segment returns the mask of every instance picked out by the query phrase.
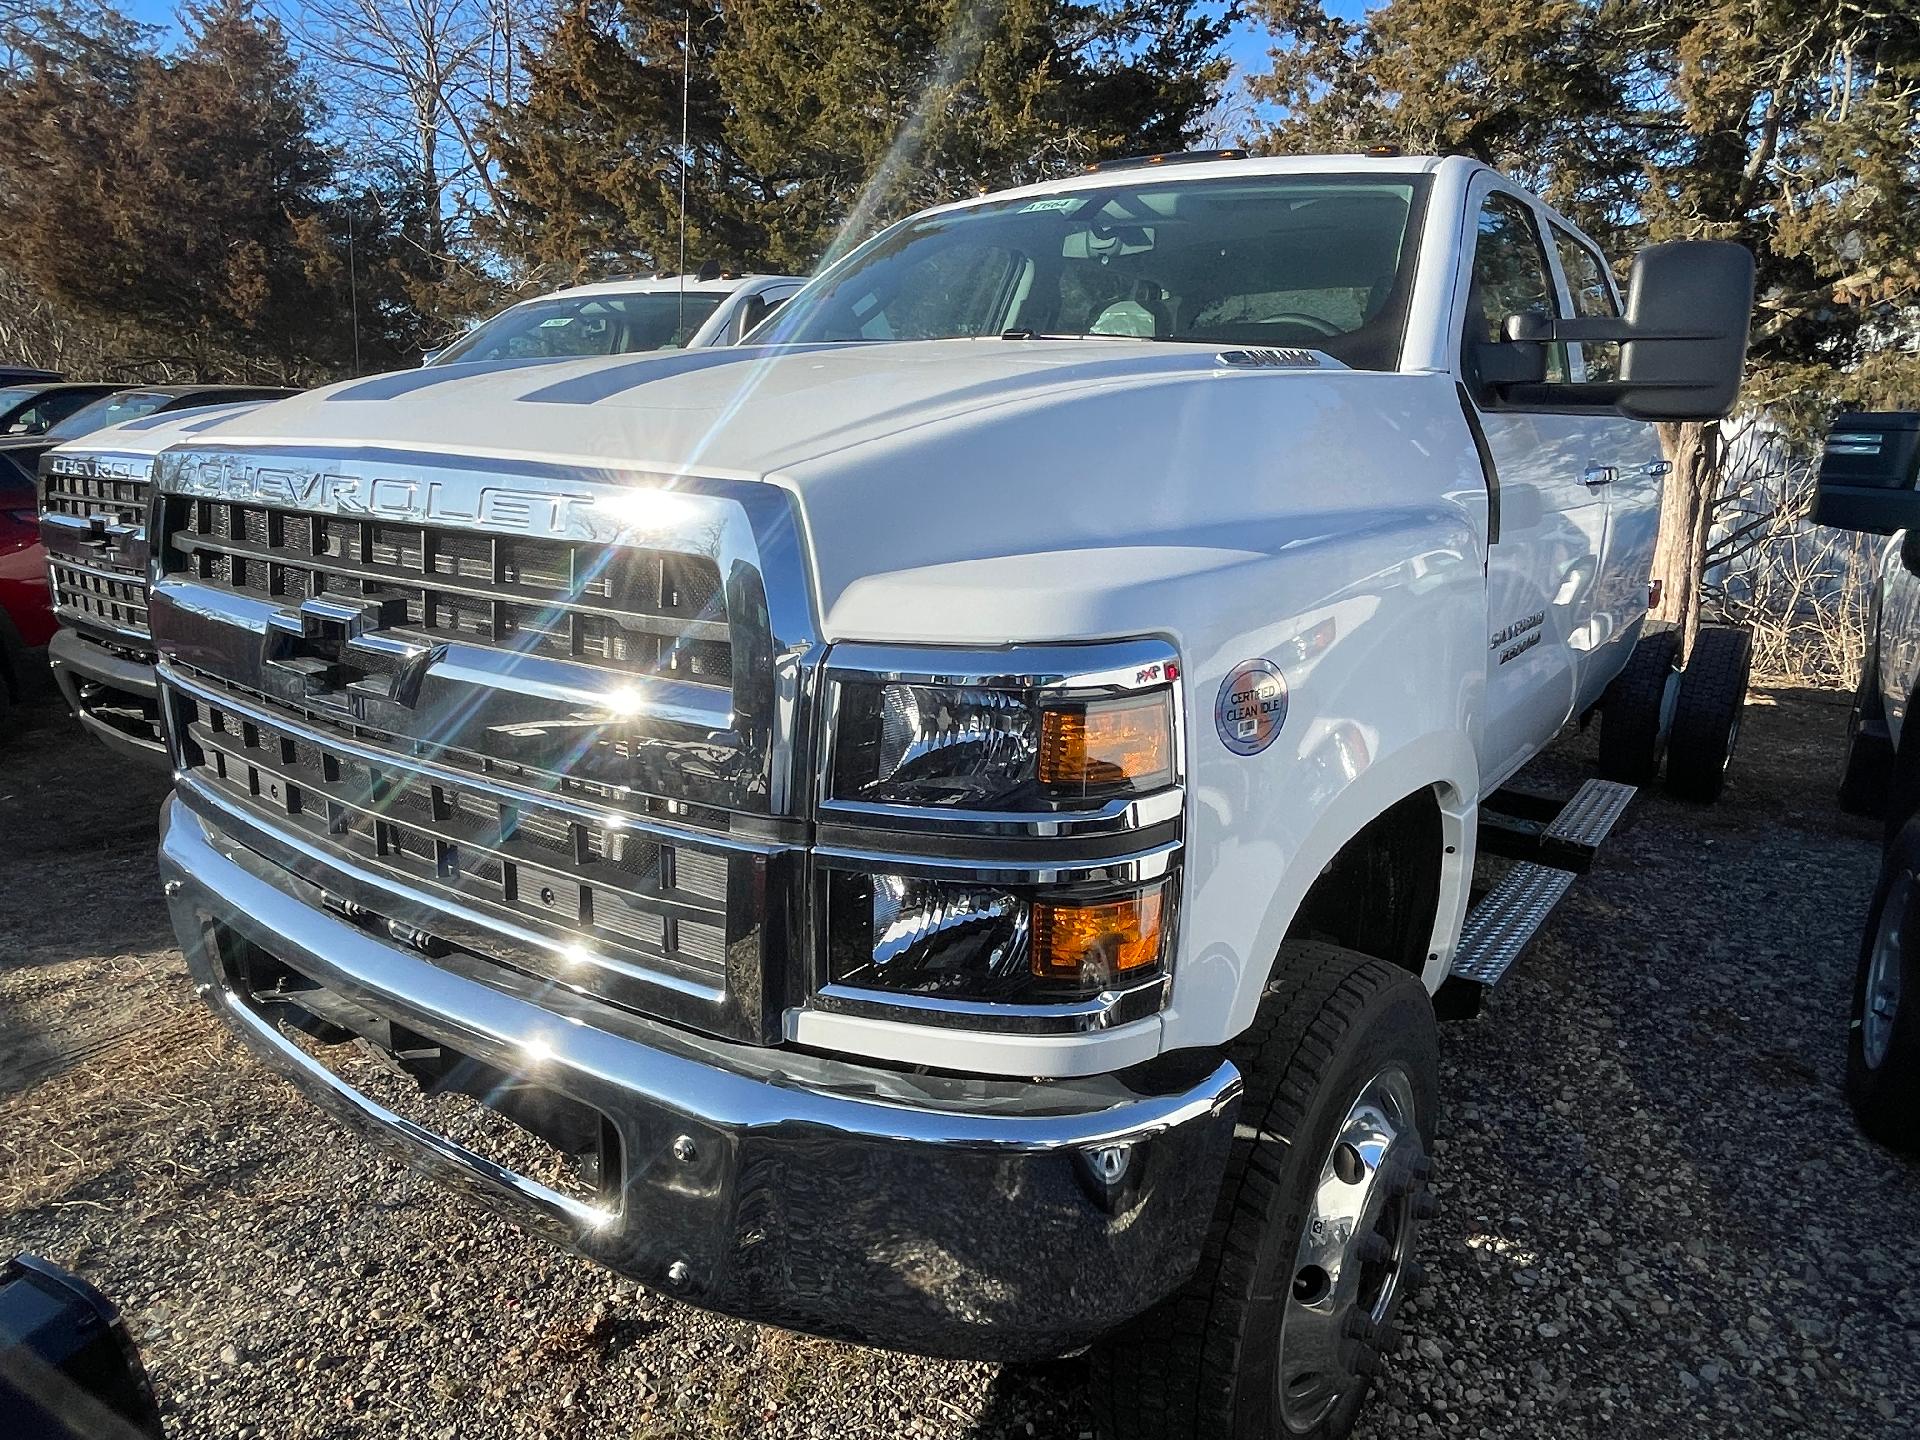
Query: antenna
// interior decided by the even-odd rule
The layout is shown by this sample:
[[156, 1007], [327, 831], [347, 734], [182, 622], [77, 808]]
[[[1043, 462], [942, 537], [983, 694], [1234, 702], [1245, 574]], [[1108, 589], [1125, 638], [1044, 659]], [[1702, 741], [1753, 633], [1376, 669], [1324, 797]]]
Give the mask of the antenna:
[[358, 311], [357, 280], [354, 245], [354, 207], [350, 204], [346, 209], [348, 263], [354, 375], [358, 376], [361, 372], [361, 356], [360, 325]]
[[678, 252], [678, 307], [677, 330], [685, 331], [686, 241], [687, 224], [686, 207], [687, 174], [690, 162], [690, 78], [691, 56], [691, 8], [690, 4], [684, 14], [681, 158], [679, 181]]

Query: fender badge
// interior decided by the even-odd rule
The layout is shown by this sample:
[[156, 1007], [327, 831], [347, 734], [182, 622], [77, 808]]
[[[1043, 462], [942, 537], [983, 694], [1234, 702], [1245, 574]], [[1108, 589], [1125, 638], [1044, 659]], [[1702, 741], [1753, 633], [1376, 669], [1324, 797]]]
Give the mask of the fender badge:
[[1281, 670], [1270, 661], [1262, 658], [1239, 663], [1223, 680], [1215, 702], [1216, 731], [1227, 750], [1242, 756], [1257, 754], [1269, 746], [1284, 724], [1288, 706], [1288, 690]]

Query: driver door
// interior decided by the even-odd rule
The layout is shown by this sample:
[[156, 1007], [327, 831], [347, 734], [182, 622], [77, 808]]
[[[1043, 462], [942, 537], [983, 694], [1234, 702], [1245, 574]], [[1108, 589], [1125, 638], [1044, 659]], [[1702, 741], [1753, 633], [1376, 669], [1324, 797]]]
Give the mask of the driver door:
[[[1462, 248], [1466, 270], [1457, 288], [1460, 376], [1494, 471], [1495, 523], [1487, 561], [1487, 706], [1477, 745], [1484, 790], [1495, 789], [1552, 738], [1574, 711], [1593, 646], [1600, 559], [1605, 545], [1607, 506], [1604, 484], [1591, 484], [1588, 419], [1577, 412], [1506, 402], [1481, 380], [1477, 352], [1482, 345], [1499, 345], [1507, 316], [1538, 311], [1564, 316], [1566, 308], [1543, 242], [1540, 215], [1529, 198], [1484, 175], [1470, 194], [1471, 229]], [[1566, 346], [1550, 346], [1547, 380], [1569, 379]]]

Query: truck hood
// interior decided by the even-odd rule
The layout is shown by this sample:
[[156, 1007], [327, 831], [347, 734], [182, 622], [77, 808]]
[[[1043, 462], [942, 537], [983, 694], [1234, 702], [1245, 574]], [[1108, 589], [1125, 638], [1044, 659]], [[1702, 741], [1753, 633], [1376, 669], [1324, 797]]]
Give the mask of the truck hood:
[[[749, 347], [576, 361], [453, 365], [359, 379], [275, 403], [219, 437], [277, 443], [363, 444], [502, 458], [523, 458], [671, 475], [689, 473], [752, 479], [769, 478], [825, 456], [921, 426], [1022, 401], [1056, 400], [1075, 391], [1208, 378], [1228, 368], [1218, 357], [1232, 347], [1122, 341], [962, 340], [781, 348]], [[1338, 362], [1312, 352], [1290, 351], [1300, 369], [1338, 368]]]
[[686, 475], [767, 483], [790, 492], [806, 541], [822, 638], [971, 643], [1149, 633], [1162, 627], [1128, 606], [1168, 584], [1215, 597], [1257, 560], [1389, 523], [1401, 490], [1378, 482], [1443, 468], [1442, 486], [1484, 497], [1481, 473], [1458, 465], [1465, 428], [1447, 376], [1352, 371], [1320, 353], [1145, 342], [982, 339], [719, 350], [584, 361], [447, 366], [357, 380], [254, 409], [184, 443], [406, 453], [567, 465], [650, 478]]
[[223, 427], [270, 401], [248, 400], [220, 405], [158, 413], [95, 430], [50, 447], [50, 452], [64, 455], [105, 454], [152, 457], [174, 444], [197, 439], [224, 440]]

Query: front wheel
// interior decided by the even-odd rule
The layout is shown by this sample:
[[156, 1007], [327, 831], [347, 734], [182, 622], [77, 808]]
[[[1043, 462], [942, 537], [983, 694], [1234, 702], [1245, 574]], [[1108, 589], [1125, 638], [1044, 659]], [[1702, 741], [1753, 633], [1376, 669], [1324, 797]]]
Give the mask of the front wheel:
[[1849, 1036], [1846, 1092], [1863, 1130], [1879, 1142], [1904, 1151], [1920, 1151], [1920, 820], [1912, 820], [1902, 830], [1888, 850], [1865, 927], [1855, 983]]
[[1091, 1397], [1109, 1440], [1249, 1440], [1284, 1435], [1336, 1440], [1350, 1430], [1373, 1381], [1398, 1343], [1395, 1320], [1404, 1297], [1423, 1277], [1414, 1255], [1420, 1225], [1433, 1211], [1427, 1151], [1437, 1112], [1437, 1036], [1431, 1001], [1415, 977], [1379, 960], [1316, 941], [1284, 945], [1268, 1002], [1232, 1053], [1247, 1082], [1221, 1196], [1198, 1271], [1183, 1291], [1093, 1350]]

